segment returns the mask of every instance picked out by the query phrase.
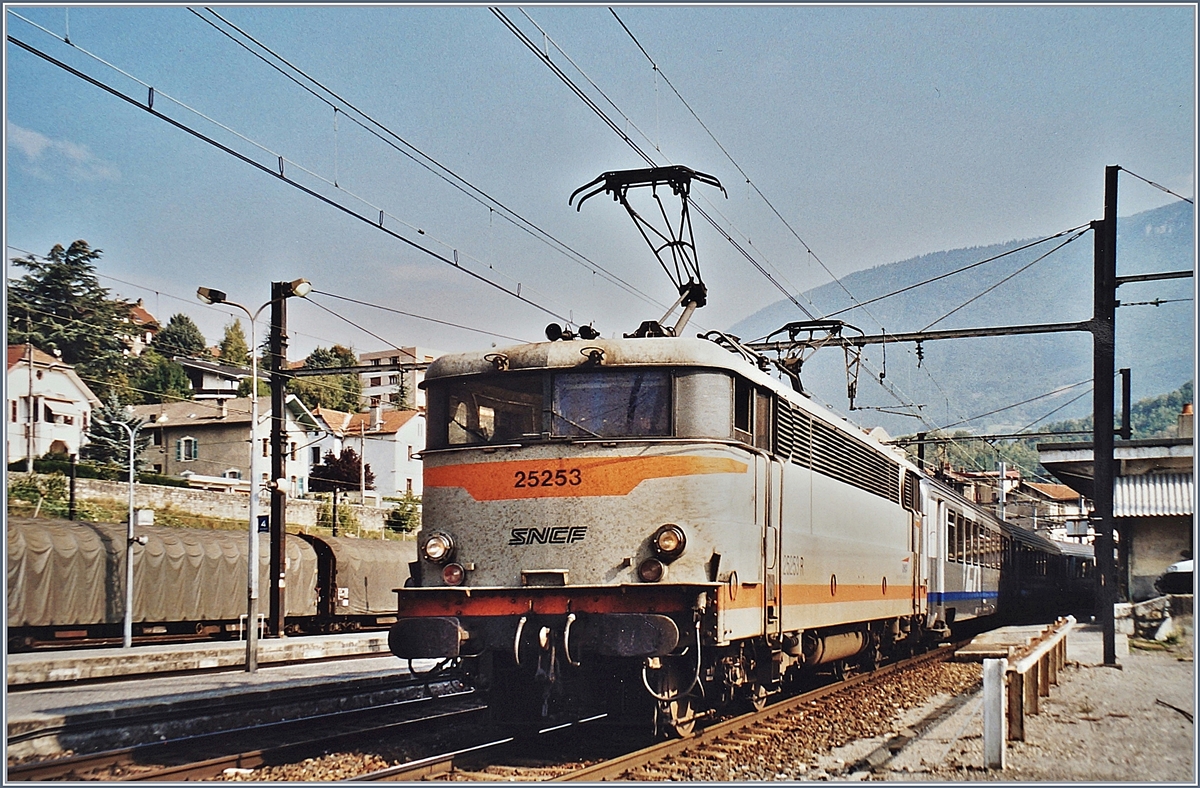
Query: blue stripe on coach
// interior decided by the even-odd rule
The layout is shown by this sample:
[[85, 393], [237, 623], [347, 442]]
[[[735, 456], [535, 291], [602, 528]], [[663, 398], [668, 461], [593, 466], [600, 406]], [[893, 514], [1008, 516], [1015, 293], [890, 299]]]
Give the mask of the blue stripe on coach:
[[998, 598], [998, 591], [993, 590], [991, 591], [966, 591], [944, 592], [928, 592], [927, 597], [929, 604], [940, 604], [948, 602], [955, 602], [977, 600], [989, 600]]

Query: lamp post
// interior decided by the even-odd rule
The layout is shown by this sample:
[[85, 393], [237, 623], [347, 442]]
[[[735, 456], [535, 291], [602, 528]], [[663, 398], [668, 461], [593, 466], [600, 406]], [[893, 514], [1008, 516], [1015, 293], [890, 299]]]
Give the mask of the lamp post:
[[[130, 648], [132, 643], [133, 593], [133, 544], [138, 543], [144, 544], [144, 537], [135, 537], [135, 469], [136, 435], [142, 424], [131, 426], [128, 422], [116, 421], [105, 421], [95, 417], [96, 422], [119, 426], [129, 435], [128, 508], [127, 540], [126, 551], [126, 581], [125, 588], [126, 594], [123, 627], [123, 648]], [[165, 420], [165, 416], [158, 419], [159, 423]]]
[[[247, 599], [247, 639], [246, 672], [257, 672], [259, 577], [260, 550], [258, 531], [258, 500], [260, 480], [257, 439], [259, 417], [258, 406], [258, 352], [256, 334], [256, 320], [263, 310], [272, 304], [273, 300], [266, 301], [254, 313], [244, 305], [228, 300], [225, 292], [200, 286], [197, 290], [197, 297], [206, 304], [224, 304], [241, 309], [249, 318], [251, 333], [250, 352], [252, 367], [250, 449], [249, 471], [250, 475], [248, 576]], [[311, 285], [306, 279], [298, 279], [290, 283], [291, 291], [290, 295], [305, 296], [312, 290]]]

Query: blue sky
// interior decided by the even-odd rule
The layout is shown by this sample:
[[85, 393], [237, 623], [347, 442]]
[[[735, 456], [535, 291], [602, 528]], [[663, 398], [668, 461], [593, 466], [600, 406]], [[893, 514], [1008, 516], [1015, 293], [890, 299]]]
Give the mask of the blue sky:
[[[1195, 6], [707, 6], [616, 6], [635, 43], [605, 6], [503, 7], [502, 11], [660, 164], [679, 163], [717, 176], [729, 194], [697, 184], [698, 204], [793, 293], [827, 283], [831, 277], [933, 251], [1048, 235], [1102, 216], [1104, 165], [1118, 164], [1190, 198], [1195, 173]], [[384, 209], [386, 228], [522, 295], [546, 309], [614, 336], [660, 316], [675, 293], [621, 207], [601, 196], [577, 211], [566, 202], [572, 191], [603, 172], [647, 165], [485, 6], [218, 7], [216, 12], [444, 166], [582, 255], [572, 257], [533, 237], [355, 124], [341, 101], [338, 112], [221, 34], [202, 7], [6, 6], [7, 33], [144, 103], [153, 85], [156, 109], [273, 170], [283, 155], [286, 172], [329, 199], [372, 218]], [[231, 314], [196, 302], [197, 286], [217, 287], [251, 308], [267, 301], [270, 281], [306, 277], [321, 291], [475, 329], [465, 330], [322, 296], [289, 305], [292, 358], [337, 342], [368, 352], [389, 343], [455, 351], [541, 338], [547, 314], [229, 155], [9, 43], [5, 50], [5, 258], [83, 239], [105, 251], [98, 272], [116, 295], [143, 301], [160, 320], [186, 312], [215, 344]], [[732, 245], [696, 216], [696, 244], [710, 297], [693, 326], [722, 329], [783, 296]], [[1121, 215], [1165, 204], [1174, 198], [1129, 178], [1122, 182]]]

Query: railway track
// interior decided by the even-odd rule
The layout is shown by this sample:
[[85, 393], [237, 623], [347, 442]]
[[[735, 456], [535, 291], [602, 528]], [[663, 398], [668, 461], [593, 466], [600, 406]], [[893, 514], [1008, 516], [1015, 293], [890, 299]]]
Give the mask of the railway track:
[[[522, 737], [507, 736], [343, 779], [354, 781], [414, 781], [418, 780], [485, 781], [579, 781], [590, 782], [617, 779], [653, 780], [692, 779], [690, 763], [700, 760], [727, 761], [732, 753], [752, 750], [764, 740], [776, 739], [794, 723], [775, 723], [838, 693], [885, 680], [889, 676], [947, 660], [956, 649], [949, 646], [777, 702], [764, 709], [711, 724], [692, 736], [641, 747], [630, 746], [615, 756], [608, 754], [600, 756], [599, 742], [620, 747], [608, 737], [562, 738], [563, 734], [584, 733], [583, 725], [599, 718], [581, 720], [569, 726], [557, 726]], [[905, 737], [900, 735], [871, 757], [872, 765], [880, 764]]]
[[730, 754], [752, 749], [767, 738], [777, 736], [785, 730], [771, 723], [818, 701], [861, 685], [877, 682], [892, 674], [904, 672], [925, 664], [943, 661], [952, 657], [956, 648], [944, 648], [884, 666], [872, 672], [858, 675], [776, 702], [759, 711], [755, 711], [709, 725], [689, 738], [662, 742], [633, 753], [564, 775], [555, 780], [590, 782], [617, 779], [678, 779], [679, 764], [702, 758], [718, 761], [727, 761]]
[[[174, 739], [157, 743], [7, 767], [9, 781], [66, 780], [129, 780], [152, 781], [205, 780], [260, 767], [266, 764], [303, 760], [333, 748], [348, 746], [367, 737], [383, 736], [422, 725], [436, 727], [466, 724], [487, 710], [471, 690], [441, 696], [401, 701], [386, 706], [335, 712]], [[244, 747], [248, 739], [256, 744], [251, 750]]]
[[[417, 780], [572, 781], [693, 779], [698, 765], [730, 763], [799, 728], [794, 716], [809, 713], [809, 720], [824, 713], [813, 707], [834, 695], [885, 682], [889, 677], [948, 659], [956, 649], [948, 646], [779, 701], [765, 709], [709, 724], [691, 737], [644, 746], [646, 741], [612, 735], [611, 728], [602, 736], [590, 735], [596, 724], [603, 724], [603, 715], [528, 733], [500, 734], [486, 724], [483, 704], [470, 691], [392, 704], [388, 707], [329, 714], [168, 741], [159, 744], [8, 767], [10, 781], [54, 780], [159, 781], [206, 780], [285, 780], [412, 781]], [[904, 744], [901, 735], [872, 755], [873, 766], [890, 755], [885, 750]], [[856, 713], [850, 705], [827, 714], [846, 717]]]

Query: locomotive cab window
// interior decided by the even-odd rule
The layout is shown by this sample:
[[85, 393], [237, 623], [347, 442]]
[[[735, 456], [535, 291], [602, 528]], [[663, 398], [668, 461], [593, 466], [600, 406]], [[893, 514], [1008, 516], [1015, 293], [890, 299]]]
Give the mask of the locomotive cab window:
[[551, 435], [558, 437], [616, 437], [669, 436], [671, 432], [671, 376], [667, 370], [652, 369], [648, 370], [624, 370], [601, 373], [561, 373], [553, 376], [553, 390], [551, 398]]
[[496, 379], [489, 377], [450, 382], [438, 388], [429, 399], [430, 445], [434, 447], [503, 443], [538, 437], [541, 433], [542, 391], [541, 375], [516, 375]]
[[430, 386], [428, 400], [429, 448], [529, 442], [556, 438], [667, 437], [672, 434], [672, 375], [668, 369], [632, 369], [597, 372], [513, 373], [447, 381]]

